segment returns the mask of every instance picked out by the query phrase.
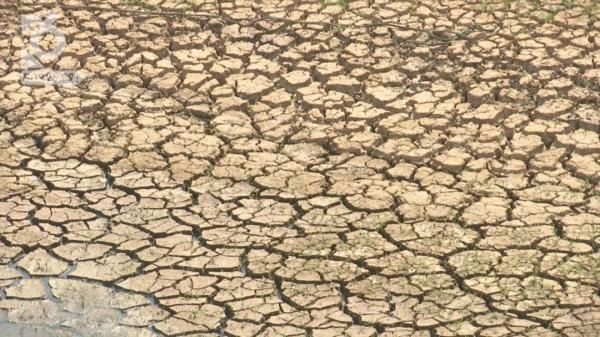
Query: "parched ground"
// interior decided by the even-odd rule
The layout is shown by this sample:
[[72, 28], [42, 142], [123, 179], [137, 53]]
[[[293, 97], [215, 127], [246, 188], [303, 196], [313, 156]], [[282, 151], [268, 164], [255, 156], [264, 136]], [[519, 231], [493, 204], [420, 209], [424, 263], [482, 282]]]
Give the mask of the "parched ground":
[[[600, 337], [600, 85], [600, 7], [581, 1], [399, 1], [377, 0], [328, 3], [301, 1], [250, 1], [90, 0], [9, 1], [0, 3], [0, 336], [5, 337], [297, 336], [410, 337]], [[78, 69], [86, 79], [78, 86], [28, 86], [20, 84], [21, 50], [28, 41], [21, 36], [20, 15], [59, 13], [58, 25], [69, 43], [58, 59], [40, 60], [56, 69]], [[56, 41], [50, 34], [41, 41], [49, 50]]]

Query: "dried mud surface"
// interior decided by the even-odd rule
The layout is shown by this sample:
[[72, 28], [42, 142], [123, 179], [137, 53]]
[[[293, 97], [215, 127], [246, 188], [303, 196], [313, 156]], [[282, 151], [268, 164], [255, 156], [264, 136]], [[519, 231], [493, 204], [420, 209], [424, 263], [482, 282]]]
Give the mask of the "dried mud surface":
[[[600, 337], [600, 115], [599, 110], [600, 12], [593, 4], [577, 1], [352, 1], [335, 4], [299, 1], [76, 1], [7, 1], [0, 4], [0, 333], [9, 337], [293, 336], [438, 337]], [[69, 41], [59, 60], [41, 60], [56, 69], [78, 69], [87, 79], [78, 86], [23, 86], [20, 81], [20, 14], [59, 12], [58, 25]], [[144, 15], [147, 10], [196, 15]], [[52, 37], [42, 39], [42, 45], [51, 49]]]

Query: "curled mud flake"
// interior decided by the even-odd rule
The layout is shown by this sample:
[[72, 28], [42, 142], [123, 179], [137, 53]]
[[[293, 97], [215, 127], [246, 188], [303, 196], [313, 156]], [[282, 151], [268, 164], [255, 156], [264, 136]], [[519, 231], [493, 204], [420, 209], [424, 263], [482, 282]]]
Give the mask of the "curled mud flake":
[[593, 156], [598, 154], [600, 150], [600, 143], [599, 139], [598, 132], [590, 131], [582, 129], [579, 129], [570, 134], [558, 135], [557, 140], [558, 145], [576, 153], [585, 156], [589, 155], [589, 157]]
[[492, 270], [493, 266], [497, 264], [500, 258], [501, 254], [497, 252], [489, 250], [474, 250], [468, 251], [460, 252], [451, 256], [449, 259], [449, 264], [455, 269], [457, 273], [463, 277], [468, 277], [479, 274], [485, 275]]
[[31, 276], [57, 276], [67, 270], [67, 263], [59, 260], [51, 256], [43, 249], [38, 249], [26, 255], [16, 263], [17, 265], [27, 271]]
[[461, 218], [467, 225], [472, 226], [491, 224], [497, 224], [507, 219], [507, 212], [509, 208], [509, 204], [508, 200], [500, 198], [483, 198], [479, 201], [466, 208]]
[[598, 236], [600, 233], [600, 217], [596, 215], [588, 213], [581, 213], [583, 214], [572, 215], [568, 215], [558, 220], [563, 224], [564, 228], [565, 239], [592, 241], [597, 243], [600, 239]]
[[262, 199], [258, 200], [250, 199], [244, 199], [239, 202], [242, 206], [233, 210], [232, 214], [243, 221], [249, 221], [260, 224], [267, 225], [282, 225], [293, 219], [295, 215], [295, 210], [288, 204], [269, 199]]
[[550, 100], [544, 103], [540, 106], [534, 111], [534, 117], [542, 119], [552, 119], [571, 112], [574, 106], [573, 102], [569, 100], [559, 98], [557, 99]]
[[386, 226], [385, 230], [393, 240], [401, 243], [413, 251], [423, 253], [431, 253], [437, 255], [444, 255], [472, 244], [480, 237], [475, 231], [463, 228], [455, 224], [449, 223], [425, 222], [418, 222], [413, 224], [391, 224]]
[[290, 238], [283, 240], [281, 244], [274, 247], [283, 254], [296, 254], [302, 256], [319, 256], [324, 257], [329, 256], [332, 252], [333, 247], [341, 243], [341, 242], [338, 236], [334, 234], [315, 234], [311, 235], [308, 235], [304, 237], [294, 238]]
[[154, 326], [158, 331], [167, 335], [174, 335], [184, 333], [207, 333], [215, 330], [219, 327], [220, 321], [226, 316], [222, 307], [210, 304], [206, 304], [202, 305], [179, 305], [171, 308], [177, 312], [172, 316], [154, 325]]
[[402, 276], [416, 274], [423, 274], [441, 272], [442, 268], [438, 259], [432, 257], [417, 255], [409, 251], [402, 251], [377, 258], [369, 259], [365, 261], [368, 266], [375, 268], [382, 268], [380, 274], [386, 276]]
[[286, 279], [302, 282], [313, 282], [350, 281], [368, 273], [367, 271], [350, 262], [312, 259], [303, 259], [291, 257], [285, 260], [281, 268], [276, 271], [276, 275]]
[[96, 243], [67, 243], [69, 244], [62, 245], [53, 249], [54, 253], [64, 259], [71, 261], [76, 261], [93, 260], [98, 258], [102, 256], [110, 250], [112, 246]]
[[128, 255], [121, 253], [118, 254], [107, 256], [95, 261], [86, 261], [78, 263], [75, 271], [70, 274], [73, 276], [93, 280], [108, 282], [113, 281], [121, 277], [135, 273], [140, 263], [131, 259]]
[[384, 255], [385, 254], [397, 250], [397, 247], [383, 238], [379, 233], [363, 230], [359, 230], [345, 234], [345, 241], [337, 245], [336, 244], [334, 256], [351, 259], [352, 260], [362, 260]]
[[46, 226], [46, 228], [37, 226], [33, 226], [29, 223], [16, 223], [14, 228], [10, 228], [10, 227], [3, 230], [3, 237], [8, 241], [9, 245], [2, 248], [6, 257], [12, 257], [13, 253], [21, 251], [20, 246], [31, 247], [31, 248], [39, 246], [46, 247], [57, 243], [61, 240], [59, 238], [60, 230], [58, 228], [51, 226]]
[[39, 299], [43, 299], [46, 295], [42, 281], [43, 280], [37, 279], [23, 279], [7, 288], [4, 291], [7, 298], [11, 299], [11, 298], [28, 300]]
[[10, 286], [15, 280], [20, 278], [22, 277], [22, 273], [8, 266], [2, 266], [1, 268], [0, 266], [0, 271], [2, 271], [2, 276], [0, 279], [0, 286], [4, 288]]
[[255, 182], [263, 188], [268, 189], [263, 193], [267, 195], [272, 193], [282, 198], [289, 198], [298, 199], [318, 195], [322, 193], [326, 185], [326, 181], [324, 176], [318, 173], [308, 172], [299, 172], [277, 171], [272, 174], [255, 178]]

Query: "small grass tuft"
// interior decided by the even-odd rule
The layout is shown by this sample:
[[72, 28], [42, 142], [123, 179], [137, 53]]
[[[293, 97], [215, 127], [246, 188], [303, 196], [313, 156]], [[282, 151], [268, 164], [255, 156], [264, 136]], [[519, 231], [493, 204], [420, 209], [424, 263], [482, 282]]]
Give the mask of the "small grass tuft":
[[584, 15], [588, 17], [588, 26], [593, 26], [597, 20], [596, 13], [596, 7], [597, 5], [596, 0], [594, 0], [589, 3], [584, 6], [583, 5], [582, 11]]
[[477, 6], [476, 11], [479, 13], [490, 13], [494, 12], [495, 8], [494, 4], [490, 3], [490, 1], [488, 0], [484, 0], [482, 3]]
[[515, 0], [502, 0], [502, 6], [504, 11], [508, 11], [512, 9], [512, 5], [517, 1]]
[[149, 3], [144, 0], [125, 0], [125, 4], [131, 6], [135, 6], [148, 10], [156, 10], [157, 8], [158, 7]]
[[339, 6], [344, 10], [346, 10], [347, 9], [349, 4], [349, 0], [321, 0], [321, 3], [323, 7], [332, 6]]
[[567, 9], [571, 9], [575, 7], [575, 3], [574, 0], [562, 0], [561, 3], [562, 6]]
[[330, 29], [332, 33], [337, 34], [335, 33], [343, 32], [346, 26], [339, 24], [336, 23], [331, 25], [331, 29]]
[[540, 16], [540, 19], [545, 23], [549, 23], [553, 22], [557, 13], [556, 11], [550, 10], [546, 10], [548, 11], [544, 11]]

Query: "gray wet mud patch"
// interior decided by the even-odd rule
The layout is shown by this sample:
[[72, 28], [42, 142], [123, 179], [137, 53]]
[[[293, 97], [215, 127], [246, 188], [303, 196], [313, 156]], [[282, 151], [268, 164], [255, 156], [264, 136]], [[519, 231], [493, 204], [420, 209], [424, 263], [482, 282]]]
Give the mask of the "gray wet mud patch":
[[0, 325], [0, 330], [3, 336], [8, 337], [88, 337], [84, 335], [76, 332], [70, 331], [63, 327], [39, 326], [31, 324], [19, 324], [8, 322], [2, 322]]
[[[17, 298], [8, 298], [0, 302], [0, 337], [118, 337], [134, 336], [152, 337], [158, 335], [147, 328], [160, 317], [152, 318], [159, 312], [162, 319], [167, 314], [157, 310], [147, 310], [143, 313], [145, 307], [151, 307], [146, 298], [141, 295], [115, 291], [102, 285], [92, 284], [76, 280], [54, 279], [38, 279], [31, 282], [41, 282], [45, 299], [35, 300], [25, 300]], [[19, 287], [18, 283], [12, 287]], [[22, 293], [24, 298], [27, 293]], [[126, 314], [131, 310], [132, 314]]]

